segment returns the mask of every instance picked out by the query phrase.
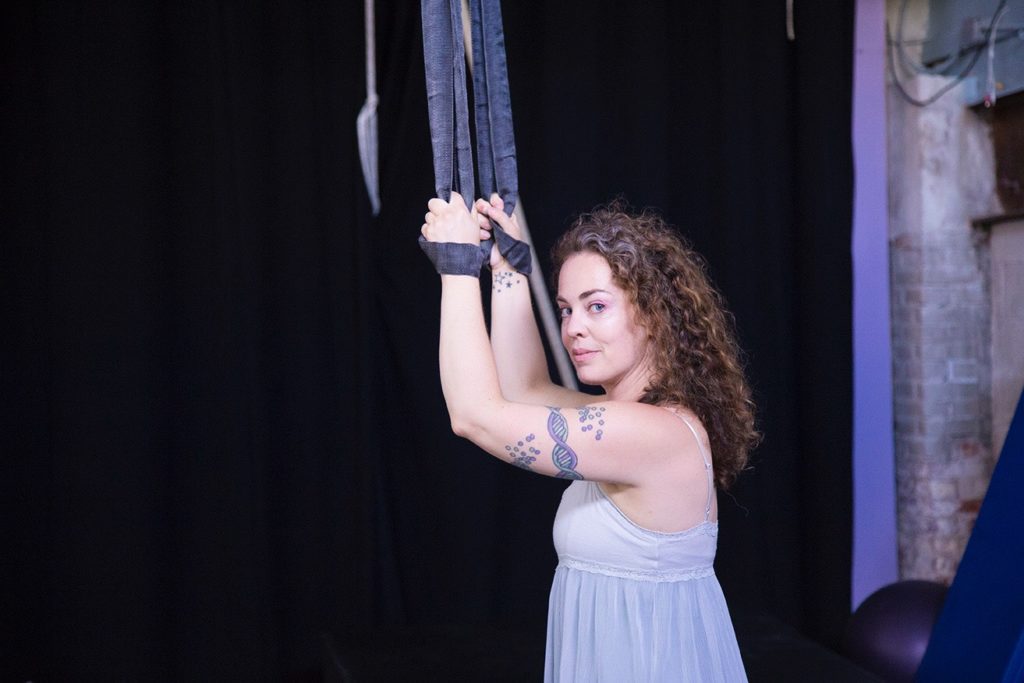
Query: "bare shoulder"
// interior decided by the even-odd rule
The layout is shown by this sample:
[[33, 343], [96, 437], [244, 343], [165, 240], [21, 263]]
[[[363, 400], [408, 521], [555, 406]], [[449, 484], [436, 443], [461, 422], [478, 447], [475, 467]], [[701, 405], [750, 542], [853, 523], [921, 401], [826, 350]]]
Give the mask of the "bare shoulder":
[[567, 409], [574, 412], [581, 423], [586, 424], [595, 420], [599, 423], [603, 419], [614, 418], [623, 436], [628, 435], [632, 437], [646, 436], [652, 439], [669, 438], [673, 429], [682, 424], [676, 415], [662, 407], [638, 402], [609, 400], [602, 396], [591, 396], [584, 394], [577, 394], [576, 403]]
[[657, 480], [674, 472], [682, 474], [691, 470], [686, 464], [691, 459], [684, 456], [691, 450], [694, 454], [707, 447], [707, 434], [700, 420], [690, 411], [635, 402], [608, 401], [598, 398], [572, 408], [569, 417], [574, 428], [584, 437], [589, 436], [598, 441], [605, 440], [609, 448], [641, 469], [637, 472], [640, 480], [650, 479]]
[[688, 408], [676, 406], [661, 406], [624, 402], [590, 403], [575, 410], [580, 429], [589, 431], [596, 418], [598, 427], [603, 426], [614, 441], [610, 445], [614, 452], [621, 454], [632, 470], [628, 484], [638, 492], [678, 492], [684, 489], [695, 488], [704, 491], [706, 480], [706, 463], [712, 463], [708, 434], [701, 420]]
[[710, 442], [706, 428], [700, 418], [692, 411], [686, 407], [676, 406], [666, 406], [661, 409], [671, 415], [683, 431], [693, 436], [695, 448], [697, 444], [709, 460], [711, 459]]
[[656, 440], [667, 440], [669, 446], [674, 445], [678, 446], [679, 433], [695, 433], [703, 442], [707, 441], [707, 433], [700, 419], [690, 410], [682, 407], [653, 405], [644, 403], [606, 400], [602, 397], [590, 397], [590, 400], [575, 409], [582, 413], [595, 410], [604, 411], [609, 410], [633, 431], [640, 430]]
[[709, 482], [706, 463], [711, 463], [707, 432], [697, 416], [684, 408], [647, 406], [657, 412], [650, 413], [650, 421], [657, 424], [658, 456], [651, 459], [647, 466], [639, 471], [632, 485], [606, 484], [606, 493], [627, 516], [643, 527], [666, 532], [675, 532], [690, 528], [706, 519], [706, 513], [713, 519], [717, 518], [713, 492], [713, 483]]

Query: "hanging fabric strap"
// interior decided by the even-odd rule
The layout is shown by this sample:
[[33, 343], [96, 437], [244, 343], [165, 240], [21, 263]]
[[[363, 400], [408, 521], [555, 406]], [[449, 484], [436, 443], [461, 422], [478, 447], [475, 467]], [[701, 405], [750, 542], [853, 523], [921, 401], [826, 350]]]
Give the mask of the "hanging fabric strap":
[[[436, 195], [449, 202], [453, 190], [461, 194], [470, 209], [475, 196], [469, 120], [460, 0], [421, 0], [421, 11], [428, 112], [433, 153]], [[463, 244], [431, 242], [420, 236], [419, 244], [439, 273], [478, 276], [485, 259], [482, 250]]]
[[[474, 95], [477, 142], [477, 160], [481, 194], [485, 198], [496, 192], [503, 200], [505, 213], [511, 217], [518, 202], [518, 175], [500, 0], [470, 0]], [[492, 220], [492, 233], [498, 244], [498, 250], [515, 269], [529, 275], [531, 268], [529, 246], [511, 237]], [[491, 247], [491, 240], [481, 246], [489, 252]]]
[[[462, 32], [461, 0], [421, 0], [425, 73], [437, 196], [449, 202], [452, 190], [460, 192], [470, 209], [475, 196], [465, 71], [465, 48]], [[516, 160], [499, 0], [471, 0], [471, 7], [474, 65], [474, 104], [477, 128], [477, 152], [482, 194], [488, 196], [495, 191], [504, 199], [506, 211], [510, 216], [518, 199]], [[478, 274], [483, 263], [488, 261], [492, 245], [491, 240], [481, 243], [478, 256], [450, 243], [431, 243], [421, 237], [420, 246], [438, 269], [455, 268], [459, 274]], [[530, 273], [530, 251], [528, 245], [511, 237], [492, 221], [492, 229], [499, 251], [514, 268], [525, 274]]]
[[[469, 39], [473, 47], [470, 57], [473, 69], [481, 191], [486, 198], [495, 190], [503, 198], [505, 210], [511, 215], [515, 209], [524, 237], [529, 235], [518, 193], [516, 161], [500, 5], [498, 0], [469, 0], [477, 10], [470, 9]], [[465, 89], [464, 62], [465, 41], [456, 36], [463, 13], [459, 0], [421, 0], [425, 68], [437, 196], [449, 201], [452, 182], [460, 177], [455, 172], [455, 136], [459, 128], [454, 122], [458, 112], [455, 99], [456, 92]], [[577, 385], [567, 354], [561, 345], [557, 319], [540, 269], [531, 271], [531, 246], [511, 237], [492, 221], [492, 231], [500, 252], [514, 269], [528, 276], [550, 348], [564, 386], [576, 389]], [[479, 275], [482, 264], [489, 261], [491, 243], [483, 243], [478, 251], [473, 246], [429, 242], [421, 237], [420, 244], [439, 272]], [[459, 190], [467, 200], [475, 196]], [[469, 160], [461, 168], [472, 168]]]
[[435, 187], [438, 197], [448, 202], [453, 189], [463, 195], [470, 209], [475, 195], [469, 121], [460, 0], [421, 0], [424, 56], [428, 110], [434, 161]]

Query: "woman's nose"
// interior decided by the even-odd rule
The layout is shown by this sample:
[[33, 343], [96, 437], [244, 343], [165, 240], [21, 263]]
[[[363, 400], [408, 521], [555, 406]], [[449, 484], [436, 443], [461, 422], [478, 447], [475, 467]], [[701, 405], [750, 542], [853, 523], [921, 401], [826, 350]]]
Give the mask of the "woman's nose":
[[574, 312], [569, 315], [566, 319], [565, 326], [567, 336], [572, 337], [580, 336], [584, 333], [585, 328], [579, 315]]

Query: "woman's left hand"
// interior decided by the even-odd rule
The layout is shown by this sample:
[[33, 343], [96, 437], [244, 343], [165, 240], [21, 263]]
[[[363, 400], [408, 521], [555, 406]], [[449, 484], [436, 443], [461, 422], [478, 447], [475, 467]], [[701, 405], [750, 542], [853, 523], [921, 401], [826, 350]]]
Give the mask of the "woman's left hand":
[[439, 198], [431, 199], [428, 203], [428, 210], [420, 233], [430, 242], [466, 243], [478, 245], [482, 239], [487, 239], [488, 233], [480, 228], [475, 207], [472, 213], [467, 209], [464, 199], [458, 193], [453, 191], [449, 202]]

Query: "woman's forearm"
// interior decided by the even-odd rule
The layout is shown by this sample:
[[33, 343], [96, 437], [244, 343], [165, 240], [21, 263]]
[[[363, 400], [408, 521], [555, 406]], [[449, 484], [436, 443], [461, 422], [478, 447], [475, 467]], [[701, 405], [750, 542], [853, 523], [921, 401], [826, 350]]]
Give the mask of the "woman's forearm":
[[511, 401], [528, 401], [532, 389], [550, 384], [547, 362], [531, 302], [528, 277], [506, 267], [498, 267], [492, 273], [491, 320], [491, 345], [502, 392]]
[[478, 279], [455, 275], [441, 275], [442, 284], [439, 362], [442, 389], [449, 412], [453, 430], [463, 436], [469, 436], [480, 421], [479, 417], [485, 410], [492, 410], [503, 400], [494, 359], [485, 326]]

